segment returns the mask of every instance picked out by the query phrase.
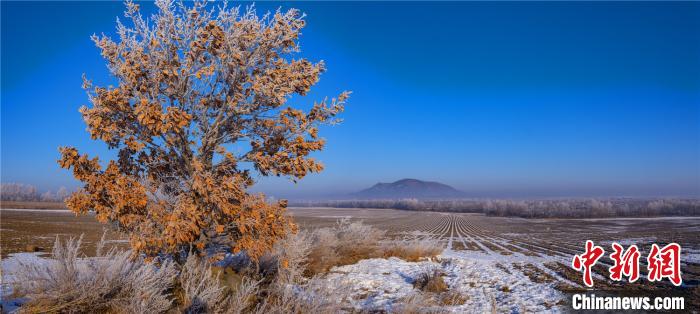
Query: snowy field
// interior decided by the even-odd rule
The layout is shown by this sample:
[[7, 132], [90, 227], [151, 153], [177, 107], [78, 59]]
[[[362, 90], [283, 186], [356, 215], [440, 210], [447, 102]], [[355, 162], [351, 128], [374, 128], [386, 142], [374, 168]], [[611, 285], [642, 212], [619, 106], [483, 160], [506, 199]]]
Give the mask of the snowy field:
[[[697, 301], [698, 280], [700, 272], [700, 218], [557, 220], [486, 217], [482, 215], [417, 212], [376, 209], [350, 209], [300, 208], [290, 210], [300, 226], [308, 229], [332, 225], [341, 217], [350, 217], [385, 230], [390, 237], [428, 237], [439, 239], [446, 249], [438, 258], [416, 262], [407, 262], [396, 258], [363, 260], [355, 264], [333, 268], [323, 280], [348, 293], [347, 308], [391, 311], [399, 303], [417, 294], [412, 282], [418, 274], [429, 269], [439, 269], [451, 291], [457, 291], [466, 297], [461, 303], [446, 307], [453, 312], [490, 312], [494, 310], [504, 313], [558, 312], [567, 310], [568, 293], [586, 291], [581, 282], [581, 275], [569, 267], [573, 255], [582, 253], [585, 240], [592, 240], [606, 249], [606, 255], [594, 269], [595, 291], [604, 290], [610, 293], [622, 292], [642, 295], [653, 292], [666, 291], [671, 295], [687, 295], [692, 305]], [[7, 294], [13, 268], [18, 259], [42, 259], [35, 254], [15, 254], [28, 244], [42, 245], [47, 250], [56, 235], [67, 236], [86, 232], [87, 243], [99, 237], [101, 228], [98, 224], [63, 212], [11, 211], [1, 210], [2, 222], [1, 227], [3, 246], [10, 242], [15, 252], [3, 252], [2, 266], [3, 294]], [[634, 284], [618, 284], [607, 279], [607, 268], [612, 265], [608, 255], [613, 241], [626, 245], [637, 244], [645, 257], [651, 244], [680, 243], [683, 248], [681, 257], [684, 286], [679, 288], [657, 283], [652, 285], [642, 280]], [[646, 273], [645, 259], [641, 259], [642, 278]], [[71, 224], [71, 219], [78, 219], [79, 223]], [[124, 241], [117, 237], [112, 241]]]

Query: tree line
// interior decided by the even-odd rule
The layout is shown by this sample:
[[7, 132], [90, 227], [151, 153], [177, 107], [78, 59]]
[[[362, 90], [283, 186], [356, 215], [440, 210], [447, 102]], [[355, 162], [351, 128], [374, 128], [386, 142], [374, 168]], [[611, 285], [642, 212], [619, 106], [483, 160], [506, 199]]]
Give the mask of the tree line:
[[70, 194], [66, 187], [60, 187], [56, 192], [49, 190], [43, 193], [39, 193], [36, 187], [32, 185], [19, 183], [2, 183], [0, 186], [0, 200], [5, 201], [64, 201]]
[[290, 204], [291, 206], [304, 207], [366, 208], [394, 209], [405, 210], [470, 213], [481, 213], [491, 216], [534, 218], [590, 218], [623, 217], [685, 216], [700, 216], [700, 199], [665, 198], [645, 199], [623, 198], [611, 198], [609, 199], [562, 199], [540, 200], [506, 200], [502, 199], [492, 200], [421, 200], [417, 199], [349, 200], [314, 201], [297, 201]]

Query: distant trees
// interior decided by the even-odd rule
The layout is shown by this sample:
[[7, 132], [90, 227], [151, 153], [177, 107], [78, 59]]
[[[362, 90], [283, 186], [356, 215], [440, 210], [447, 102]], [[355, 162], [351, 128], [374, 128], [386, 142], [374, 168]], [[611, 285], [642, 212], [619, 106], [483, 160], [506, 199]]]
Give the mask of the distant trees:
[[526, 200], [422, 200], [412, 199], [390, 200], [352, 200], [309, 202], [295, 202], [293, 206], [321, 206], [345, 208], [378, 208], [425, 211], [460, 212], [482, 213], [492, 216], [511, 216], [527, 218], [591, 218], [614, 217], [642, 217], [665, 216], [700, 216], [700, 199], [639, 199], [613, 198], [610, 199]]
[[484, 214], [498, 216], [514, 216], [528, 218], [593, 218], [616, 217], [643, 217], [666, 216], [700, 216], [700, 200], [694, 199], [654, 199], [650, 200], [642, 199], [613, 199], [604, 200], [590, 199], [521, 201], [517, 202], [509, 201], [492, 201], [484, 206]]
[[41, 194], [40, 200], [45, 201], [51, 201], [56, 199], [56, 196], [50, 191], [46, 191], [45, 193]]
[[7, 201], [33, 201], [38, 200], [39, 196], [36, 187], [30, 185], [18, 183], [4, 183], [0, 185], [0, 196], [2, 200]]
[[4, 201], [63, 201], [68, 197], [69, 193], [65, 187], [60, 187], [55, 193], [51, 191], [46, 191], [40, 195], [35, 186], [27, 184], [15, 183], [4, 183], [0, 185], [0, 199]]
[[190, 7], [183, 3], [162, 0], [155, 3], [159, 11], [149, 20], [142, 17], [137, 4], [128, 1], [126, 14], [131, 26], [118, 23], [116, 41], [106, 36], [93, 37], [117, 83], [115, 87], [100, 87], [85, 79], [84, 84], [92, 106], [79, 109], [92, 136], [118, 151], [118, 159], [103, 163], [71, 147], [61, 147], [60, 167], [73, 170], [73, 175], [85, 185], [65, 202], [76, 213], [95, 212], [98, 220], [113, 223], [131, 234], [131, 244], [134, 251], [152, 257], [165, 254], [183, 259], [190, 252], [244, 252], [256, 259], [295, 226], [285, 216], [286, 201], [266, 202], [263, 195], [254, 195], [246, 192], [254, 183], [254, 174], [284, 176], [296, 180], [323, 169], [322, 165], [308, 154], [323, 149], [325, 142], [318, 134], [318, 125], [335, 123], [349, 93], [343, 92], [335, 99], [318, 102], [305, 111], [289, 106], [286, 102], [294, 95], [304, 96], [318, 80], [325, 67], [323, 62], [314, 63], [303, 58], [292, 58], [299, 50], [298, 39], [305, 22], [299, 11], [293, 9], [259, 17], [253, 9], [227, 8], [224, 3], [217, 9], [206, 8], [206, 2], [196, 2]]

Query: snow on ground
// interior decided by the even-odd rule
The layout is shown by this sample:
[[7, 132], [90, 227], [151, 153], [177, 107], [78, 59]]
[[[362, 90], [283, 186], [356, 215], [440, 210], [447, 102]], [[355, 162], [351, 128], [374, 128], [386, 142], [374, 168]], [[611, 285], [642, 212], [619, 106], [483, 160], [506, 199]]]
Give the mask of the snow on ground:
[[[441, 269], [444, 274], [444, 279], [450, 290], [467, 298], [463, 305], [443, 306], [443, 308], [454, 312], [491, 312], [494, 303], [497, 310], [505, 313], [560, 312], [559, 308], [555, 306], [564, 296], [549, 283], [535, 283], [522, 273], [514, 270], [508, 272], [496, 266], [496, 259], [467, 257], [460, 252], [446, 251], [443, 255], [439, 256], [433, 261], [407, 262], [397, 258], [363, 260], [355, 264], [333, 268], [324, 279], [332, 282], [349, 295], [348, 301], [357, 310], [390, 310], [403, 300], [418, 292], [413, 286], [413, 281], [420, 273], [436, 268]], [[489, 255], [481, 254], [481, 257], [488, 257]]]
[[662, 216], [658, 217], [618, 217], [596, 218], [566, 219], [572, 221], [580, 220], [589, 222], [606, 221], [629, 221], [631, 224], [635, 221], [646, 221], [650, 220], [657, 221], [665, 221], [680, 220], [684, 221], [693, 220], [700, 220], [700, 217], [694, 216]]
[[622, 239], [611, 241], [602, 241], [600, 245], [607, 247], [611, 246], [613, 242], [621, 245], [627, 247], [627, 246], [636, 245], [641, 248], [643, 246], [644, 246], [649, 243], [654, 243], [658, 240], [657, 239], [656, 237], [646, 237], [642, 238], [634, 238]]
[[[397, 302], [419, 292], [413, 286], [413, 281], [420, 273], [437, 268], [441, 269], [444, 274], [444, 278], [451, 291], [456, 292], [466, 297], [466, 303], [459, 305], [442, 307], [453, 312], [490, 312], [494, 303], [499, 312], [509, 313], [550, 312], [560, 312], [559, 308], [554, 305], [564, 297], [549, 284], [531, 282], [527, 276], [517, 271], [507, 272], [496, 266], [497, 259], [485, 254], [473, 253], [466, 255], [448, 250], [436, 259], [417, 262], [407, 262], [397, 258], [363, 260], [355, 264], [333, 268], [323, 280], [333, 284], [333, 288], [343, 292], [350, 297], [345, 301], [353, 308], [367, 310], [392, 310], [397, 306]], [[2, 289], [0, 295], [4, 309], [16, 308], [15, 301], [7, 298], [11, 293], [12, 274], [21, 262], [48, 264], [50, 260], [33, 253], [13, 254], [1, 261], [2, 279]]]
[[8, 258], [3, 258], [0, 262], [0, 304], [2, 307], [3, 313], [7, 312], [11, 312], [17, 309], [22, 304], [23, 300], [19, 299], [9, 298], [12, 294], [12, 284], [15, 279], [13, 274], [19, 267], [20, 263], [42, 265], [48, 265], [51, 260], [40, 257], [45, 253], [17, 253], [13, 254], [9, 254]]
[[351, 304], [358, 309], [367, 308], [379, 308], [383, 307], [390, 308], [393, 302], [412, 293], [414, 289], [412, 283], [414, 278], [422, 271], [431, 267], [439, 266], [439, 264], [427, 261], [414, 263], [395, 258], [387, 259], [371, 259], [363, 260], [355, 264], [338, 267], [334, 267], [324, 279], [341, 287], [335, 287], [351, 296]]
[[47, 254], [38, 252], [36, 253], [19, 253], [9, 254], [8, 258], [3, 258], [0, 262], [0, 297], [11, 294], [11, 284], [15, 281], [13, 274], [19, 267], [20, 263], [42, 265], [49, 265], [50, 260], [40, 256]]
[[694, 249], [690, 249], [682, 248], [681, 251], [681, 261], [687, 263], [691, 263], [700, 264], [700, 250]]

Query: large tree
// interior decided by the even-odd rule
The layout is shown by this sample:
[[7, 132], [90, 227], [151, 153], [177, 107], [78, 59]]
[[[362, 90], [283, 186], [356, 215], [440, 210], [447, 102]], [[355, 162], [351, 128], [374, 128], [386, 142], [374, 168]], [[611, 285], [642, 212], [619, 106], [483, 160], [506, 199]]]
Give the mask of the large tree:
[[61, 147], [60, 167], [73, 170], [74, 176], [85, 185], [66, 200], [67, 206], [76, 213], [94, 211], [99, 221], [113, 224], [130, 233], [130, 241], [135, 253], [152, 257], [164, 254], [180, 258], [188, 252], [244, 252], [256, 259], [295, 226], [285, 215], [286, 202], [267, 203], [263, 195], [248, 193], [254, 174], [284, 176], [296, 180], [324, 167], [308, 155], [323, 148], [325, 141], [318, 136], [318, 125], [337, 122], [336, 115], [341, 111], [348, 94], [344, 92], [332, 100], [315, 103], [306, 112], [288, 105], [292, 96], [306, 94], [324, 71], [324, 62], [314, 63], [302, 58], [293, 58], [299, 51], [297, 40], [305, 23], [298, 10], [279, 11], [259, 17], [252, 8], [208, 7], [199, 1], [190, 7], [182, 3], [162, 0], [155, 3], [159, 11], [148, 19], [142, 17], [138, 4], [127, 2], [125, 15], [130, 22], [128, 26], [117, 21], [118, 40], [104, 35], [92, 36], [118, 86], [100, 87], [84, 78], [84, 84], [91, 106], [80, 109], [92, 138], [104, 141], [110, 148], [118, 151], [118, 159], [103, 163], [70, 147]]

